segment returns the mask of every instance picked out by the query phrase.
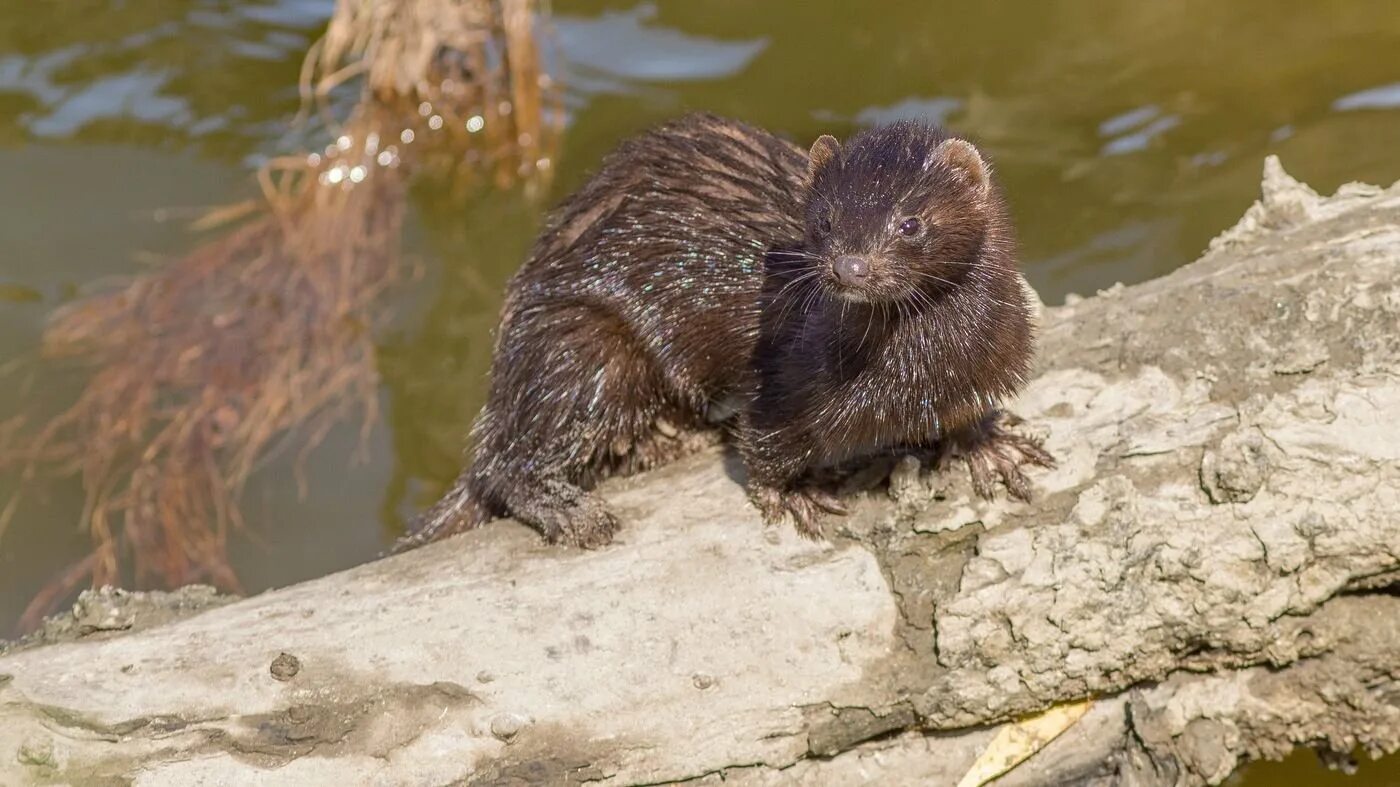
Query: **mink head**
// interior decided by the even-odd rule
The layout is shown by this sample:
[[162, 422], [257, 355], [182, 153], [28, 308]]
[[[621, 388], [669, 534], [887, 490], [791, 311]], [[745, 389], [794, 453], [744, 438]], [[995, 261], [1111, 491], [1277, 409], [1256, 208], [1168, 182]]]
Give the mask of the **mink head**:
[[933, 126], [911, 122], [901, 122], [858, 133], [843, 148], [834, 138], [822, 135], [810, 149], [806, 214], [806, 244], [810, 264], [819, 268], [818, 277], [828, 292], [839, 298], [864, 302], [924, 301], [965, 281], [980, 266], [995, 274], [1007, 263], [998, 232], [1005, 225], [1004, 208], [992, 182], [990, 169], [974, 145]]

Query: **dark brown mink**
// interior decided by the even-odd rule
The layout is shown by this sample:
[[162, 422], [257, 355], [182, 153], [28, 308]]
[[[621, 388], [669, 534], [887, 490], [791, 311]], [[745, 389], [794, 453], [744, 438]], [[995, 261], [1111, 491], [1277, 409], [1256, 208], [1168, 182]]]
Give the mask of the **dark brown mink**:
[[1017, 498], [1028, 495], [1022, 465], [1052, 463], [1036, 442], [1006, 431], [998, 403], [1023, 385], [1034, 353], [1031, 312], [1015, 262], [1012, 226], [989, 166], [973, 145], [936, 126], [905, 121], [860, 132], [843, 146], [824, 135], [807, 152], [759, 128], [701, 113], [672, 121], [622, 143], [588, 182], [550, 215], [530, 255], [508, 286], [493, 360], [488, 400], [472, 428], [470, 465], [400, 546], [414, 546], [501, 516], [514, 516], [553, 541], [593, 548], [611, 541], [619, 523], [591, 487], [602, 476], [651, 466], [684, 451], [677, 429], [698, 430], [722, 420], [745, 463], [749, 496], [770, 522], [790, 516], [804, 535], [818, 536], [820, 511], [843, 512], [840, 501], [814, 483], [812, 472], [889, 451], [955, 448], [967, 457], [977, 492], [989, 496], [998, 477]]

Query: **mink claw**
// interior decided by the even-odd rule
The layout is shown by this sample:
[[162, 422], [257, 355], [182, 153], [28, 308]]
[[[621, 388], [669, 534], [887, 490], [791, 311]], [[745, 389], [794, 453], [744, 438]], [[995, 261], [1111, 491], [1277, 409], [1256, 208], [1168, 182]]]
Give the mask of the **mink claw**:
[[751, 498], [768, 524], [776, 524], [785, 519], [790, 519], [801, 536], [814, 541], [824, 540], [825, 536], [820, 525], [823, 514], [847, 515], [850, 511], [836, 496], [824, 490], [812, 487], [783, 490], [770, 487], [762, 487], [751, 492]]
[[816, 489], [808, 489], [802, 493], [818, 508], [827, 513], [835, 515], [844, 516], [849, 514], [849, 508], [835, 495], [827, 491]]
[[994, 499], [996, 483], [999, 479], [1011, 498], [1026, 502], [1031, 499], [1031, 484], [1023, 469], [1026, 465], [1052, 469], [1056, 464], [1054, 459], [1042, 446], [1039, 440], [1008, 432], [994, 426], [982, 438], [965, 450], [974, 492], [984, 499]]

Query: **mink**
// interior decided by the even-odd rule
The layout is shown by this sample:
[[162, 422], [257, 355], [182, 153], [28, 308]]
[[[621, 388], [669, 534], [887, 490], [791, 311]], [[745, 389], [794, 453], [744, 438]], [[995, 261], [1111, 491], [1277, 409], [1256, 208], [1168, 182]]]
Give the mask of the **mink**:
[[1034, 350], [1032, 311], [1016, 263], [1012, 223], [989, 164], [973, 144], [933, 124], [899, 122], [858, 132], [844, 146], [828, 135], [803, 150], [772, 133], [714, 115], [695, 114], [673, 120], [622, 143], [583, 186], [550, 214], [527, 260], [508, 284], [492, 363], [488, 399], [470, 432], [471, 460], [447, 494], [424, 515], [402, 546], [414, 546], [506, 515], [527, 523], [550, 541], [595, 548], [612, 540], [619, 522], [592, 487], [603, 476], [655, 466], [685, 451], [688, 435], [721, 423], [744, 461], [748, 495], [769, 522], [790, 519], [804, 535], [819, 537], [823, 512], [844, 513], [843, 503], [816, 479], [821, 470], [900, 450], [956, 450], [966, 457], [977, 493], [990, 497], [998, 479], [1019, 499], [1029, 495], [1023, 466], [1054, 463], [1038, 442], [1010, 431], [1000, 403], [1025, 384]]

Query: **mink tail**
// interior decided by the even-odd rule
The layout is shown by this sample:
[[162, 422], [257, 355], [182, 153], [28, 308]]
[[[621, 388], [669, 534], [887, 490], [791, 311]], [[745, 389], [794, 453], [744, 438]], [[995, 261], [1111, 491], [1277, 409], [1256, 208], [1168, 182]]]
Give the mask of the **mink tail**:
[[468, 467], [454, 482], [450, 490], [428, 510], [414, 518], [404, 535], [391, 546], [388, 554], [397, 554], [476, 527], [494, 518], [491, 511], [471, 493]]

